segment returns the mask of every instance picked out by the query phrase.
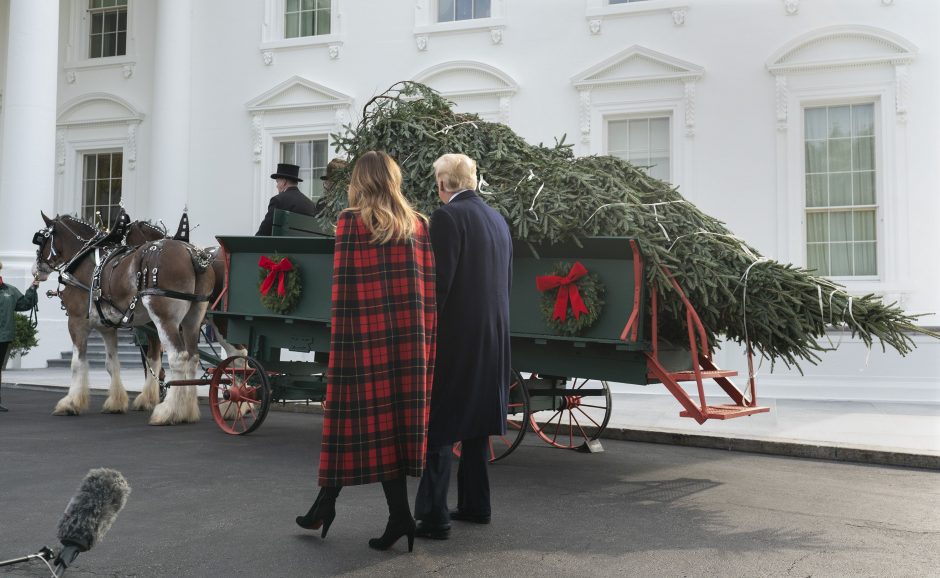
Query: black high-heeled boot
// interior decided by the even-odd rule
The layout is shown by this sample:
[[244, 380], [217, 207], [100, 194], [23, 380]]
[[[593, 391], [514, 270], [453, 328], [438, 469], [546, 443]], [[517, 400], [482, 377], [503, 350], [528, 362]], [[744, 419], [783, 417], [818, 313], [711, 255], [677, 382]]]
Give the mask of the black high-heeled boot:
[[405, 477], [401, 477], [394, 480], [382, 482], [382, 484], [389, 510], [389, 517], [385, 531], [381, 537], [369, 539], [369, 546], [374, 549], [386, 551], [403, 536], [408, 536], [408, 551], [413, 552], [416, 523], [411, 513], [407, 495], [407, 486]]
[[314, 530], [322, 527], [321, 538], [325, 538], [328, 532], [330, 526], [335, 518], [335, 503], [336, 499], [339, 494], [341, 487], [322, 487], [314, 503], [306, 515], [296, 517], [296, 523], [303, 528]]

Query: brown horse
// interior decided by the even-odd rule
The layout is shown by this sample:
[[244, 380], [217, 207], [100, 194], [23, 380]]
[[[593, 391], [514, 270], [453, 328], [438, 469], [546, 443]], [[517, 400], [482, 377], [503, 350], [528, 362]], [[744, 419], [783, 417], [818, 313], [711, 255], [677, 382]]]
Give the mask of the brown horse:
[[[127, 246], [138, 246], [148, 242], [169, 238], [166, 229], [150, 222], [137, 220], [128, 225], [124, 241]], [[224, 256], [220, 247], [216, 246], [204, 250], [212, 256], [211, 266], [215, 276], [214, 286], [210, 298], [210, 307], [215, 305], [223, 293], [225, 281], [225, 271]], [[247, 349], [242, 345], [232, 345], [227, 340], [227, 319], [214, 319], [207, 315], [206, 323], [213, 328], [219, 343], [228, 356], [247, 356]], [[184, 215], [175, 237], [180, 237], [184, 227], [188, 234], [188, 220]], [[151, 342], [148, 347], [148, 352], [153, 345]]]
[[[153, 321], [168, 357], [171, 380], [194, 379], [198, 365], [197, 345], [199, 332], [214, 282], [214, 274], [205, 255], [187, 243], [170, 239], [148, 242], [134, 248], [121, 246], [94, 247], [101, 234], [95, 227], [74, 217], [61, 216], [51, 219], [42, 214], [46, 227], [37, 232], [33, 239], [38, 248], [33, 273], [43, 280], [56, 271], [62, 288], [59, 294], [69, 319], [68, 326], [73, 345], [72, 384], [68, 394], [58, 402], [53, 413], [57, 415], [77, 415], [87, 408], [89, 401], [88, 366], [86, 352], [88, 336], [93, 328], [101, 333], [105, 341], [111, 384], [102, 412], [123, 413], [127, 410], [128, 396], [120, 379], [116, 330], [118, 326], [139, 326]], [[134, 409], [154, 409], [149, 423], [159, 425], [199, 421], [199, 411], [195, 389], [191, 387], [172, 387], [163, 403], [159, 403], [159, 390], [155, 379], [149, 377], [143, 391], [135, 400]], [[156, 356], [155, 366], [159, 367], [160, 347], [152, 347], [148, 357]]]

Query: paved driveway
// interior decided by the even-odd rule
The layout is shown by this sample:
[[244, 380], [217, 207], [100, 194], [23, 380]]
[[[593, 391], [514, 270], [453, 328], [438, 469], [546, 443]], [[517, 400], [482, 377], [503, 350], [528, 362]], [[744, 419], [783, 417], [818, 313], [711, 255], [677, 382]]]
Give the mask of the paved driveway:
[[[551, 449], [531, 438], [514, 454], [491, 469], [495, 513], [491, 526], [456, 524], [450, 542], [418, 541], [411, 556], [401, 543], [388, 553], [369, 550], [367, 539], [381, 534], [387, 514], [380, 486], [345, 488], [338, 503], [338, 516], [326, 541], [293, 525], [293, 516], [303, 513], [313, 498], [321, 416], [274, 412], [256, 433], [241, 438], [220, 434], [203, 408], [204, 421], [193, 426], [147, 427], [145, 414], [52, 417], [49, 413], [60, 394], [5, 388], [2, 400], [12, 411], [0, 416], [0, 559], [24, 555], [55, 542], [55, 527], [67, 502], [90, 467], [119, 469], [134, 488], [127, 505], [102, 543], [79, 557], [68, 576], [300, 576], [345, 575], [408, 576], [424, 574], [461, 576], [930, 576], [940, 569], [940, 477], [934, 472], [784, 458], [606, 440], [604, 453], [589, 455]], [[48, 576], [42, 565], [20, 566], [15, 575]], [[101, 397], [93, 397], [93, 408], [100, 408]]]

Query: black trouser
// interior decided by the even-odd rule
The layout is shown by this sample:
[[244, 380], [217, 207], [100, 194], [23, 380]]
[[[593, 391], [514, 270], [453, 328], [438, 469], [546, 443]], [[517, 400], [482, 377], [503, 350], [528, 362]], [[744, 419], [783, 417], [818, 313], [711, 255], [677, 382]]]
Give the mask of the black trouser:
[[[452, 455], [452, 445], [447, 445], [428, 448], [425, 468], [419, 485], [415, 507], [415, 518], [431, 526], [445, 526], [450, 524], [447, 496], [451, 473]], [[490, 496], [488, 477], [488, 435], [462, 441], [460, 462], [458, 468], [458, 510], [469, 514], [491, 515]]]
[[[6, 356], [8, 350], [11, 342], [0, 342], [0, 384], [2, 384], [2, 371]], [[2, 395], [0, 395], [0, 403], [2, 403]]]

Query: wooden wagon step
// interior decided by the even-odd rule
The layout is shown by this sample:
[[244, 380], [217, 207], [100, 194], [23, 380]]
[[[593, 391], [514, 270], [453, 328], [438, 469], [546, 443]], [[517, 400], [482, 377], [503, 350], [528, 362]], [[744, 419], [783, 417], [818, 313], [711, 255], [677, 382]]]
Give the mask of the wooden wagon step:
[[[727, 377], [734, 377], [738, 375], [738, 372], [734, 370], [703, 370], [699, 373], [703, 379], [713, 379]], [[670, 377], [675, 381], [679, 382], [686, 381], [696, 381], [695, 371], [679, 371], [677, 372], [669, 372]], [[647, 377], [651, 381], [660, 381], [655, 373], [650, 372]]]
[[[769, 412], [769, 407], [757, 406], [753, 407], [734, 405], [736, 404], [723, 404], [721, 405], [708, 405], [701, 409], [701, 414], [704, 419], [718, 419], [723, 420], [737, 418], [760, 413]], [[696, 417], [696, 415], [686, 410], [680, 412], [680, 417]]]

